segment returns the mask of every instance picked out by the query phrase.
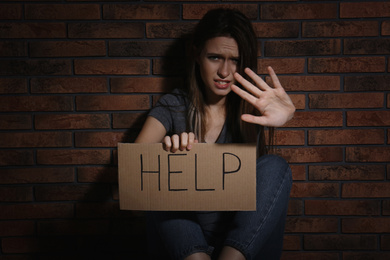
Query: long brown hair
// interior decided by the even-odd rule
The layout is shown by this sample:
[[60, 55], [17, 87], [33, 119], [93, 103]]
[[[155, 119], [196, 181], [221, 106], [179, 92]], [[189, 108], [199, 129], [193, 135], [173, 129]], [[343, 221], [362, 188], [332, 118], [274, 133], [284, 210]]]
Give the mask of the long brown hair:
[[[190, 58], [188, 76], [189, 95], [190, 105], [188, 111], [188, 127], [190, 131], [194, 132], [199, 141], [203, 141], [206, 130], [205, 127], [205, 109], [204, 111], [205, 97], [204, 84], [201, 78], [199, 70], [199, 66], [196, 59], [204, 47], [207, 40], [220, 36], [231, 37], [237, 42], [239, 50], [239, 60], [237, 68], [237, 72], [243, 76], [248, 80], [251, 81], [244, 73], [246, 66], [256, 72], [257, 70], [257, 40], [251, 23], [249, 19], [239, 11], [232, 9], [215, 9], [208, 12], [200, 21], [197, 25], [193, 34], [192, 41], [192, 54]], [[266, 142], [264, 127], [243, 122], [240, 117], [244, 113], [255, 114], [259, 112], [232, 91], [227, 95], [226, 110], [226, 120], [227, 130], [231, 135], [234, 143], [253, 142], [258, 141], [258, 155], [268, 154], [269, 148], [273, 143], [273, 128], [269, 129], [269, 135], [268, 145]]]

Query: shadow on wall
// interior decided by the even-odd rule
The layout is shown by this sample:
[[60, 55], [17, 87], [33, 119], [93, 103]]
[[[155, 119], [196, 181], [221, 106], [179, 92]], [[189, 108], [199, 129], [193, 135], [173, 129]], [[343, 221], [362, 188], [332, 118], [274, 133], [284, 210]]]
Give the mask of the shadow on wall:
[[[83, 174], [86, 169], [78, 167], [78, 182], [89, 182], [89, 188], [84, 197], [77, 201], [75, 208], [75, 219], [68, 220], [67, 226], [71, 230], [78, 230], [73, 238], [77, 248], [70, 248], [68, 252], [69, 257], [78, 256], [84, 256], [108, 259], [147, 259], [146, 227], [145, 218], [145, 213], [138, 211], [120, 211], [119, 206], [118, 175], [117, 153], [117, 149], [112, 149], [110, 164], [99, 168], [93, 169], [94, 173]], [[154, 105], [162, 93], [168, 93], [173, 89], [179, 87], [183, 87], [186, 62], [186, 58], [188, 54], [189, 36], [185, 36], [175, 40], [166, 50], [160, 60], [154, 60], [153, 69], [153, 76], [157, 76], [163, 78], [161, 82], [161, 93], [152, 95]], [[147, 116], [147, 111], [139, 117], [129, 126], [120, 142], [129, 143], [133, 142], [138, 134]], [[89, 175], [88, 180], [82, 177]]]

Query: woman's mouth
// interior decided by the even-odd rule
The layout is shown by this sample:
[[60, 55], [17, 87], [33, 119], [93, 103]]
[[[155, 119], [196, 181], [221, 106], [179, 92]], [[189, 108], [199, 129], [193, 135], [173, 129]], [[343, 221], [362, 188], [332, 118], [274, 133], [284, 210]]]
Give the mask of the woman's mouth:
[[215, 80], [214, 83], [215, 81], [215, 86], [219, 89], [225, 89], [229, 87], [230, 85], [230, 81], [224, 80]]

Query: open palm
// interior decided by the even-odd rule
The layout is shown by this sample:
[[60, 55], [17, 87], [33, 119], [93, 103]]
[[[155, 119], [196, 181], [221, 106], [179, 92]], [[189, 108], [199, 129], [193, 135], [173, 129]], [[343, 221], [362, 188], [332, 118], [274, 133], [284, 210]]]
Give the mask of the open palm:
[[272, 68], [268, 66], [268, 71], [273, 83], [274, 88], [270, 87], [265, 81], [254, 72], [248, 68], [245, 69], [245, 73], [252, 79], [255, 85], [243, 78], [240, 74], [236, 73], [234, 75], [235, 79], [248, 91], [244, 90], [235, 85], [232, 86], [232, 90], [238, 95], [252, 105], [262, 114], [258, 116], [247, 114], [243, 114], [241, 119], [246, 122], [272, 127], [278, 127], [283, 125], [292, 118], [295, 111], [295, 107], [284, 89], [281, 85], [277, 76]]

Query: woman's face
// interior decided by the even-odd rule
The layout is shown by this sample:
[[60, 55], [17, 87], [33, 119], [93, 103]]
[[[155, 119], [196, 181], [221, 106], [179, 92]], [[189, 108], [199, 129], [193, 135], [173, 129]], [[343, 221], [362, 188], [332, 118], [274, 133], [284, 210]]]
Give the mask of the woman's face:
[[233, 38], [227, 37], [216, 37], [208, 40], [205, 45], [199, 56], [198, 61], [201, 77], [205, 85], [207, 98], [209, 102], [223, 98], [231, 91], [231, 85], [234, 84], [234, 79], [233, 74], [236, 72], [239, 59], [239, 52], [237, 43]]

